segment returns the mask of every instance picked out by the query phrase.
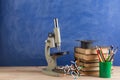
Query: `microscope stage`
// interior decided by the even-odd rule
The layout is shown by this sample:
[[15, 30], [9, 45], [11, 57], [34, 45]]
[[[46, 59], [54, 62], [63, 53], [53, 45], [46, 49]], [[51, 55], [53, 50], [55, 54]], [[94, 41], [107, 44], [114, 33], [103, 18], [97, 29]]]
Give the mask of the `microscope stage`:
[[58, 52], [50, 54], [50, 56], [62, 56], [70, 53], [67, 51], [65, 52]]

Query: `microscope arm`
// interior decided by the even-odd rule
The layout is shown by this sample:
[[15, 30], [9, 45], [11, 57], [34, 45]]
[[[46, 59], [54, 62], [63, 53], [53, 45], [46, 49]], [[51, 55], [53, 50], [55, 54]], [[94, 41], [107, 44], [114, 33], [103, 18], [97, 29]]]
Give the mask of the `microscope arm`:
[[46, 59], [48, 64], [47, 69], [51, 71], [51, 70], [55, 69], [57, 64], [56, 65], [56, 61], [55, 58], [54, 58], [49, 55], [50, 53], [50, 48], [49, 47], [45, 47], [45, 53], [49, 53], [44, 55], [46, 56]]

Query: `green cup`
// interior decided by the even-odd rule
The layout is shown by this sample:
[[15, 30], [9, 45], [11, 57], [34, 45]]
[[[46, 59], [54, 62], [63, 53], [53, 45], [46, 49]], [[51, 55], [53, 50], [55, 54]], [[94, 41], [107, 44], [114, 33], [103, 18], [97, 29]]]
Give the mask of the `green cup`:
[[99, 62], [99, 77], [104, 78], [110, 78], [111, 76], [111, 69], [112, 63], [110, 62]]

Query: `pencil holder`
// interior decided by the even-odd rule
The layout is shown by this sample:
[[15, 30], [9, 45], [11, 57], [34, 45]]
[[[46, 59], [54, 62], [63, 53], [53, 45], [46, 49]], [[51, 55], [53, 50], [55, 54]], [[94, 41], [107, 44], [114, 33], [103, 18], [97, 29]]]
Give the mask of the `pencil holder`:
[[111, 76], [111, 69], [112, 63], [110, 62], [99, 62], [99, 77], [104, 78], [110, 78]]

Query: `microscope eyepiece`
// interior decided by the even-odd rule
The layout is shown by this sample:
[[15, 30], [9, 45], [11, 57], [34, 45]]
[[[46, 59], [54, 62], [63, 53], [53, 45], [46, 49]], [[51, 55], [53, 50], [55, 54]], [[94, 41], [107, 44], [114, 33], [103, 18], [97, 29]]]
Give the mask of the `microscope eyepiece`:
[[54, 26], [57, 27], [58, 27], [58, 18], [55, 18], [54, 21]]

